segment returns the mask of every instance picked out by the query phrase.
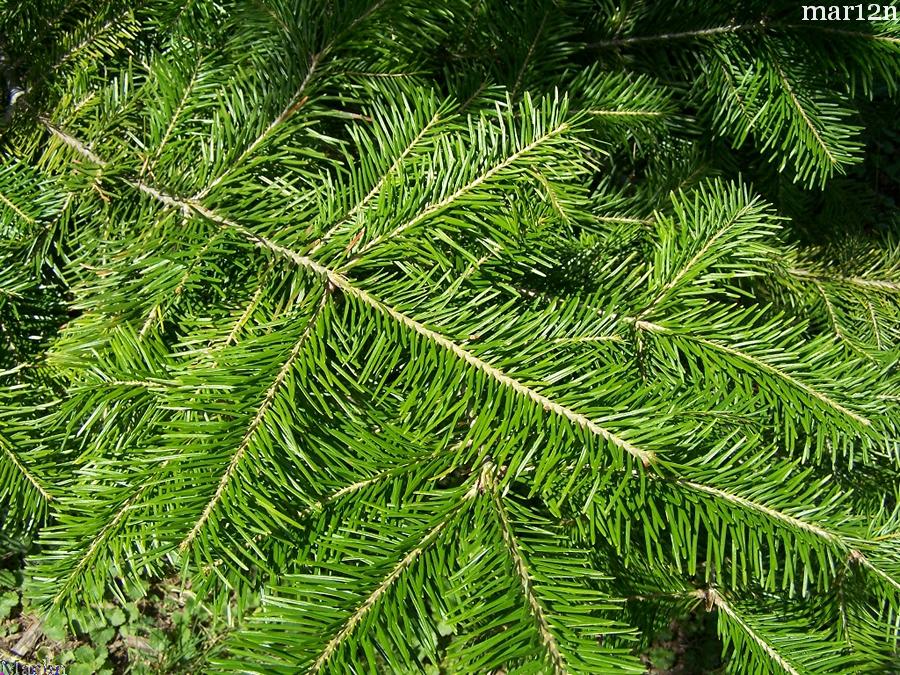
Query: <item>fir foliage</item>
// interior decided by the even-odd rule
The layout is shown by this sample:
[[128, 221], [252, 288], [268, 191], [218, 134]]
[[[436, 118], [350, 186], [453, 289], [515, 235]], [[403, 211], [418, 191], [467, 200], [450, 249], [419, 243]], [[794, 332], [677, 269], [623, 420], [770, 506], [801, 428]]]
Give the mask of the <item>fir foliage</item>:
[[900, 231], [892, 200], [900, 197], [900, 167], [871, 164], [892, 141], [900, 58], [897, 24], [805, 22], [794, 2], [504, 2], [392, 0], [111, 0], [0, 0], [0, 77], [6, 96], [0, 145], [0, 486], [4, 535], [30, 539], [25, 600], [45, 615], [79, 621], [152, 579], [176, 578], [228, 619], [203, 656], [217, 672], [388, 672], [640, 673], [655, 630], [687, 611], [712, 613], [724, 661], [732, 673], [880, 673], [900, 670], [900, 435]]

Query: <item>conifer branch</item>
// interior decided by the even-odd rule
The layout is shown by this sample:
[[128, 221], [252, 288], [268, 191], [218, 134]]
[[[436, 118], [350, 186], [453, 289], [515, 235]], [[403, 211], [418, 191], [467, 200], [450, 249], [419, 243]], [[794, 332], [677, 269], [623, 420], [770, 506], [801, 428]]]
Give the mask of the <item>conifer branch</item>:
[[872, 563], [867, 557], [857, 550], [853, 550], [851, 553], [851, 559], [857, 562], [870, 570], [879, 577], [885, 581], [897, 591], [900, 591], [900, 580], [894, 578], [882, 569]]
[[41, 122], [45, 125], [52, 135], [56, 137], [83, 157], [93, 163], [100, 167], [105, 167], [106, 163], [94, 153], [83, 143], [58, 127], [49, 119], [45, 117], [40, 117]]
[[71, 570], [65, 577], [52, 601], [52, 605], [60, 606], [62, 600], [72, 587], [79, 576], [94, 560], [95, 556], [101, 549], [116, 528], [132, 508], [152, 486], [151, 482], [146, 482], [121, 504], [113, 516], [99, 532]]
[[748, 204], [737, 211], [710, 236], [698, 250], [672, 277], [669, 281], [665, 283], [646, 308], [637, 314], [638, 320], [648, 315], [667, 297], [669, 292], [678, 285], [683, 278], [710, 252], [716, 243], [731, 231], [737, 224], [741, 222], [741, 218], [752, 210], [753, 204]]
[[738, 506], [756, 511], [768, 518], [784, 523], [790, 527], [805, 531], [815, 535], [830, 544], [840, 545], [845, 548], [850, 548], [849, 544], [845, 542], [842, 536], [818, 525], [793, 516], [733, 493], [717, 488], [692, 481], [679, 479], [676, 483], [690, 489], [717, 497]]
[[813, 283], [821, 297], [826, 308], [834, 333], [838, 339], [845, 339], [840, 329], [835, 313], [834, 308], [825, 291], [821, 284], [817, 281], [813, 282]]
[[53, 497], [41, 484], [26, 466], [21, 461], [13, 451], [11, 446], [6, 439], [0, 436], [0, 446], [11, 463], [23, 477], [40, 495], [44, 501], [48, 502], [52, 501]]
[[[218, 236], [217, 234], [207, 240], [187, 267], [178, 282], [172, 294], [176, 300], [181, 296], [196, 266], [204, 257]], [[157, 303], [151, 309], [144, 323], [139, 331], [139, 336], [142, 337], [149, 331], [155, 321], [162, 320], [164, 311], [162, 303]]]
[[27, 214], [10, 199], [0, 191], [0, 200], [5, 204], [17, 215], [31, 225], [35, 225], [35, 220]]
[[[349, 495], [352, 495], [387, 479], [403, 475], [418, 466], [439, 456], [441, 452], [435, 451], [417, 458], [412, 461], [380, 472], [368, 478], [356, 481], [337, 490], [328, 495], [313, 502], [301, 510], [298, 514], [298, 520], [302, 520]], [[259, 542], [272, 533], [266, 532], [255, 536], [254, 541]], [[218, 559], [205, 569], [222, 566], [223, 559]]]
[[[851, 418], [863, 425], [868, 427], [872, 425], [871, 421], [865, 417], [847, 408], [811, 386], [797, 379], [787, 372], [762, 360], [743, 350], [724, 344], [720, 341], [703, 338], [693, 334], [677, 333], [678, 338], [698, 343], [719, 352], [733, 356], [776, 377], [797, 388], [838, 412]], [[635, 326], [640, 329], [655, 333], [677, 335], [672, 330], [651, 322], [640, 320], [635, 322]]]
[[362, 256], [380, 243], [394, 239], [403, 232], [417, 225], [451, 205], [461, 197], [495, 176], [544, 143], [555, 137], [568, 131], [571, 127], [568, 122], [562, 122], [493, 166], [440, 201], [431, 204], [423, 209], [414, 217], [399, 225], [389, 232], [375, 237], [362, 247], [356, 257], [345, 265], [345, 270], [359, 261]]
[[326, 244], [337, 231], [340, 226], [349, 221], [366, 207], [370, 201], [378, 195], [388, 180], [403, 163], [406, 159], [427, 135], [431, 129], [441, 121], [441, 114], [438, 110], [431, 118], [416, 134], [364, 197], [357, 203], [340, 219], [328, 229], [310, 251], [309, 255], [315, 254], [322, 246]]
[[547, 197], [554, 210], [567, 223], [571, 223], [571, 219], [565, 209], [560, 202], [551, 184], [540, 170], [536, 170], [531, 173], [542, 186]]
[[204, 198], [230, 175], [232, 169], [240, 167], [246, 159], [256, 151], [274, 131], [283, 125], [305, 101], [304, 95], [323, 59], [334, 47], [339, 38], [346, 34], [384, 5], [386, 0], [378, 0], [357, 18], [353, 20], [346, 30], [337, 35], [319, 50], [311, 55], [304, 77], [286, 106], [279, 114], [245, 149], [230, 165], [227, 169], [191, 198], [199, 202]]
[[776, 648], [762, 637], [758, 632], [753, 629], [725, 598], [721, 592], [711, 587], [707, 592], [709, 598], [714, 607], [720, 610], [739, 626], [749, 639], [757, 645], [775, 663], [790, 675], [802, 675], [797, 669], [778, 652]]
[[842, 283], [857, 287], [861, 289], [889, 292], [900, 292], [900, 282], [895, 282], [890, 280], [876, 279], [869, 279], [857, 276], [847, 276], [834, 274], [818, 273], [811, 272], [800, 268], [790, 268], [789, 273], [799, 278], [813, 280]]
[[558, 675], [565, 675], [568, 671], [557, 640], [553, 633], [544, 609], [534, 591], [530, 573], [508, 519], [505, 507], [502, 502], [502, 498], [495, 487], [492, 491], [492, 499], [501, 529], [504, 542], [511, 558], [528, 605], [529, 611], [537, 625], [541, 640], [548, 654], [554, 672]]
[[172, 113], [168, 124], [159, 143], [154, 151], [152, 155], [148, 155], [140, 171], [141, 178], [148, 173], [152, 175], [153, 168], [161, 156], [167, 144], [182, 113], [190, 98], [198, 79], [203, 61], [202, 56], [194, 62], [190, 78], [184, 89], [181, 97]]
[[875, 339], [876, 347], [880, 350], [884, 348], [882, 341], [880, 328], [875, 313], [874, 308], [871, 302], [868, 298], [862, 298], [868, 312], [868, 317], [872, 325], [873, 333]]
[[753, 23], [735, 24], [695, 30], [644, 36], [634, 36], [604, 40], [588, 44], [587, 48], [603, 49], [613, 47], [622, 47], [640, 44], [674, 41], [688, 39], [703, 38], [726, 34], [760, 30], [767, 26], [764, 21]]
[[[554, 401], [507, 375], [499, 369], [476, 356], [448, 338], [378, 300], [340, 273], [318, 263], [310, 257], [301, 255], [245, 228], [237, 223], [221, 216], [192, 200], [185, 201], [159, 191], [143, 183], [129, 182], [132, 186], [153, 197], [165, 205], [185, 211], [192, 210], [211, 221], [235, 230], [261, 246], [281, 255], [298, 265], [329, 281], [332, 285], [374, 309], [386, 315], [445, 349], [464, 362], [481, 371], [502, 385], [598, 436], [636, 458], [647, 468], [657, 460], [654, 451], [641, 449], [587, 417]], [[480, 183], [492, 172], [499, 170], [499, 166], [506, 166], [528, 149], [535, 145], [537, 140], [475, 180]], [[542, 141], [565, 129], [567, 125], [563, 124], [541, 137]], [[432, 212], [444, 206], [435, 206], [422, 212]], [[468, 183], [465, 189], [471, 189], [473, 183]]]
[[793, 86], [784, 71], [778, 59], [772, 54], [772, 64], [781, 82], [784, 89], [803, 122], [809, 129], [813, 137], [822, 150], [826, 158], [833, 167], [837, 167], [840, 163], [833, 153], [831, 149], [822, 136], [819, 130], [810, 118], [805, 108], [798, 98]]
[[256, 288], [249, 302], [231, 328], [224, 342], [225, 347], [235, 343], [238, 335], [252, 315], [259, 303], [265, 290], [265, 282], [267, 274], [271, 271], [272, 265], [270, 264], [267, 269], [261, 276]]
[[582, 336], [554, 338], [551, 342], [558, 344], [563, 343], [608, 342], [615, 342], [620, 343], [625, 341], [620, 335], [610, 334], [612, 335]]
[[596, 117], [641, 117], [650, 118], [663, 116], [665, 113], [660, 111], [646, 110], [614, 110], [592, 109], [587, 109], [587, 114]]
[[786, 24], [785, 28], [805, 30], [803, 31], [815, 30], [823, 33], [863, 39], [868, 41], [879, 42], [894, 45], [900, 44], [900, 37], [869, 32], [844, 29], [822, 24], [822, 22], [799, 24]]
[[[144, 389], [159, 389], [164, 384], [147, 380], [131, 380], [107, 379], [101, 381], [103, 385], [111, 387], [122, 387]], [[92, 384], [90, 385], [85, 385], [88, 387], [95, 386]]]
[[305, 507], [300, 513], [298, 517], [303, 518], [322, 509], [327, 505], [335, 502], [348, 495], [353, 494], [380, 482], [406, 473], [415, 467], [439, 456], [440, 452], [431, 452], [410, 462], [380, 472], [368, 478], [360, 480], [345, 486]]
[[199, 518], [187, 535], [178, 546], [181, 551], [186, 550], [202, 529], [221, 500], [242, 460], [275, 400], [283, 383], [288, 376], [315, 326], [322, 311], [329, 300], [330, 293], [327, 287], [322, 293], [322, 297], [316, 309], [308, 321], [306, 327], [289, 354], [263, 398], [227, 468], [220, 479], [215, 492], [204, 508]]
[[305, 75], [294, 94], [279, 115], [255, 138], [247, 146], [229, 166], [206, 186], [197, 192], [191, 199], [199, 202], [203, 199], [237, 169], [242, 167], [244, 161], [250, 156], [270, 137], [273, 132], [283, 125], [286, 120], [293, 115], [297, 107], [304, 102], [303, 95], [314, 74], [322, 56], [322, 52], [316, 52], [311, 58]]
[[835, 401], [825, 394], [815, 389], [811, 386], [798, 380], [785, 371], [765, 362], [742, 350], [725, 345], [720, 342], [692, 336], [686, 338], [721, 352], [735, 356], [756, 367], [775, 375], [793, 386], [797, 387], [826, 405], [866, 426], [871, 426], [871, 421], [867, 418], [852, 411]]
[[[494, 380], [518, 394], [531, 400], [547, 410], [557, 414], [574, 424], [587, 430], [638, 459], [644, 467], [649, 467], [656, 462], [656, 456], [653, 451], [642, 449], [600, 425], [588, 417], [554, 401], [508, 375], [488, 362], [481, 359], [438, 332], [430, 329], [417, 321], [378, 300], [365, 291], [353, 285], [346, 277], [313, 263], [310, 268], [329, 279], [333, 284], [349, 295], [355, 297], [365, 304], [388, 316], [445, 349], [462, 361], [484, 373]], [[298, 258], [298, 264], [302, 264]]]
[[127, 23], [122, 19], [132, 12], [134, 8], [128, 8], [119, 14], [112, 17], [92, 31], [88, 31], [82, 40], [75, 44], [60, 56], [56, 62], [52, 65], [51, 70], [56, 71], [74, 58], [91, 44], [97, 40], [112, 28], [116, 27], [119, 23]]
[[749, 111], [748, 104], [735, 82], [733, 77], [726, 64], [720, 60], [718, 66], [722, 73], [729, 92], [737, 103], [744, 121], [745, 127], [745, 133], [749, 133], [757, 119]]
[[[480, 493], [476, 490], [469, 489], [461, 500], [443, 516], [393, 568], [380, 584], [368, 594], [364, 600], [348, 618], [338, 632], [326, 643], [325, 647], [313, 663], [308, 672], [312, 675], [321, 671], [336, 651], [353, 632], [359, 624], [378, 601], [435, 541], [450, 524], [467, 502]], [[473, 487], [477, 487], [477, 481], [473, 481]]]
[[549, 12], [548, 10], [543, 15], [540, 23], [533, 39], [517, 73], [515, 81], [510, 91], [510, 100], [515, 100], [520, 90], [524, 75], [532, 59], [539, 40], [544, 31]]
[[654, 220], [649, 218], [645, 219], [626, 216], [592, 216], [598, 222], [621, 223], [625, 223], [644, 226], [643, 227], [651, 226], [654, 222]]

